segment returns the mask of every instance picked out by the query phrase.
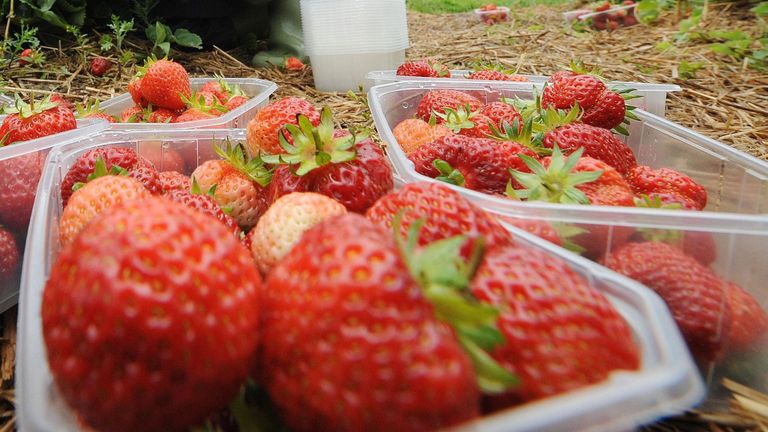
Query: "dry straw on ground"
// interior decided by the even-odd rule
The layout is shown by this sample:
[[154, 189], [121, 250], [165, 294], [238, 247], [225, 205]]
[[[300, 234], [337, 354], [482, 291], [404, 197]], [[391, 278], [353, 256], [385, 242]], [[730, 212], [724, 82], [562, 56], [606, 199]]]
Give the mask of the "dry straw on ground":
[[[728, 62], [714, 54], [703, 44], [675, 47], [663, 52], [656, 48], [660, 41], [672, 41], [677, 30], [672, 16], [665, 16], [657, 25], [632, 27], [612, 32], [576, 32], [564, 25], [560, 8], [539, 7], [514, 10], [509, 23], [486, 28], [471, 13], [439, 16], [409, 13], [411, 48], [407, 53], [410, 58], [434, 57], [460, 69], [478, 61], [497, 62], [525, 74], [549, 74], [568, 64], [572, 58], [578, 58], [590, 65], [599, 65], [605, 77], [614, 80], [680, 84], [684, 91], [670, 95], [667, 104], [667, 115], [669, 119], [763, 159], [768, 160], [768, 74], [750, 69], [737, 62]], [[114, 69], [101, 79], [88, 75], [85, 58], [98, 49], [93, 45], [75, 48], [51, 47], [44, 49], [48, 61], [42, 70], [14, 66], [1, 72], [0, 91], [18, 92], [27, 97], [58, 92], [77, 102], [90, 98], [106, 99], [123, 92], [132, 71]], [[175, 56], [196, 76], [210, 76], [217, 73], [229, 77], [261, 77], [275, 82], [280, 86], [276, 96], [302, 96], [319, 105], [329, 105], [342, 125], [373, 129], [364, 95], [320, 93], [314, 89], [310, 70], [291, 72], [279, 68], [259, 70], [249, 67], [245, 56], [236, 51], [229, 53], [217, 49], [203, 55], [194, 53]], [[725, 385], [734, 392], [732, 411], [726, 414], [693, 413], [646, 427], [647, 431], [768, 431], [768, 397], [730, 382]], [[2, 362], [0, 369], [0, 432], [15, 428], [13, 381], [13, 371], [16, 336], [15, 309], [3, 315], [1, 320], [0, 351]], [[750, 32], [746, 9], [731, 2], [711, 6], [702, 25], [709, 29], [742, 28]], [[693, 79], [680, 79], [678, 70], [681, 60], [703, 63]], [[133, 50], [147, 50], [140, 44], [132, 44]]]

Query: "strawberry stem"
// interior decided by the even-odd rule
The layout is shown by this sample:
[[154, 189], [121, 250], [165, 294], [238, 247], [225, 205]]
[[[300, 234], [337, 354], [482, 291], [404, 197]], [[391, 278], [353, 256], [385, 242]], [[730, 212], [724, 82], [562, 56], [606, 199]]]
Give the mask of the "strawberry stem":
[[450, 164], [445, 161], [441, 159], [435, 159], [433, 162], [433, 167], [439, 171], [440, 175], [436, 179], [444, 182], [458, 186], [465, 186], [465, 179], [462, 173], [458, 170], [453, 168]]

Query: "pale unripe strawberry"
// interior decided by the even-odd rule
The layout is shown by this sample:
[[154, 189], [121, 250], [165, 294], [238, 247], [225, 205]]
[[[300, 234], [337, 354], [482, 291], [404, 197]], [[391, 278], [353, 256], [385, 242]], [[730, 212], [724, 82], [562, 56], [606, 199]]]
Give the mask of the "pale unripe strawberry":
[[333, 199], [321, 194], [310, 192], [295, 192], [281, 197], [271, 205], [261, 218], [255, 228], [249, 233], [250, 243], [250, 249], [259, 268], [265, 274], [283, 258], [300, 239], [304, 232], [318, 223], [335, 215], [343, 214], [347, 212], [344, 206]]

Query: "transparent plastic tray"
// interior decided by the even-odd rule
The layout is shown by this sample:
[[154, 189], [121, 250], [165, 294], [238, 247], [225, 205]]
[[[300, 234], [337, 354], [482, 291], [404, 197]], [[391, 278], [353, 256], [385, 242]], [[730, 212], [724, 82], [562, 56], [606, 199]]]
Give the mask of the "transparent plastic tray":
[[[642, 368], [635, 372], [618, 372], [604, 382], [562, 395], [497, 413], [466, 425], [467, 429], [482, 431], [536, 431], [621, 430], [683, 411], [701, 400], [704, 389], [682, 339], [665, 305], [655, 294], [643, 286], [585, 259], [578, 257], [528, 234], [510, 228], [521, 241], [543, 249], [567, 262], [607, 296], [630, 325], [642, 353]], [[197, 158], [197, 163], [216, 157], [209, 149], [213, 143], [223, 139], [245, 140], [243, 130], [196, 130], [157, 132], [107, 132], [72, 146], [58, 149], [49, 156], [33, 216], [33, 228], [29, 235], [27, 257], [22, 280], [23, 287], [19, 319], [20, 325], [17, 346], [16, 378], [20, 427], [26, 431], [78, 431], [77, 424], [55, 389], [47, 363], [42, 335], [40, 313], [42, 294], [50, 270], [59, 250], [57, 227], [61, 213], [60, 184], [65, 174], [80, 154], [91, 148], [109, 146], [128, 146], [142, 153], [144, 148], [158, 146]], [[195, 167], [189, 166], [187, 174]]]
[[[84, 137], [97, 133], [108, 128], [108, 123], [103, 120], [84, 119], [79, 121], [76, 129], [37, 139], [24, 142], [17, 142], [0, 148], [0, 172], [7, 173], [14, 164], [24, 161], [26, 166], [32, 166], [39, 167], [39, 171], [30, 174], [29, 182], [34, 181], [29, 188], [35, 188], [42, 172], [43, 164], [50, 148], [59, 145], [65, 145], [69, 143], [78, 142]], [[0, 281], [0, 314], [16, 304], [18, 299], [19, 281], [18, 277], [5, 281]], [[27, 233], [27, 224], [24, 222], [23, 226], [7, 227], [15, 235], [20, 253], [24, 252], [24, 239]], [[15, 179], [0, 176], [0, 191], [9, 188]], [[5, 207], [0, 206], [0, 226], [5, 218], [3, 214]], [[0, 124], [4, 120], [5, 116], [0, 115]], [[29, 202], [28, 211], [31, 211], [32, 202]]]
[[[224, 81], [233, 85], [239, 85], [249, 99], [245, 104], [219, 117], [182, 123], [113, 123], [111, 128], [115, 130], [164, 130], [210, 128], [245, 128], [247, 124], [256, 114], [260, 108], [268, 104], [270, 96], [277, 90], [277, 85], [271, 81], [254, 78], [225, 78]], [[100, 108], [108, 114], [115, 116], [119, 119], [121, 114], [125, 109], [135, 105], [129, 93], [124, 93], [100, 104]], [[216, 78], [190, 78], [192, 90], [200, 89], [205, 83], [218, 80]]]
[[[681, 91], [681, 87], [677, 85], [614, 81], [608, 82], [608, 87], [619, 89], [634, 89], [636, 95], [641, 97], [629, 101], [629, 104], [659, 116], [664, 116], [665, 112], [667, 93]], [[396, 76], [396, 70], [379, 70], [369, 72], [366, 77], [374, 85], [390, 84], [395, 82], [412, 81], [429, 83], [437, 80], [462, 83], [472, 71], [466, 70], [451, 70], [451, 78], [431, 78], [404, 76]], [[501, 85], [513, 89], [525, 90], [534, 87], [541, 89], [549, 77], [540, 75], [523, 75], [530, 82], [512, 82], [481, 80], [472, 80], [472, 81], [496, 86]]]
[[0, 94], [0, 112], [2, 112], [1, 109], [5, 106], [9, 106], [13, 104], [13, 99], [10, 97], [3, 94]]
[[[716, 259], [710, 266], [720, 277], [737, 283], [755, 297], [764, 309], [768, 309], [768, 189], [768, 163], [758, 159], [657, 116], [636, 109], [641, 120], [632, 122], [629, 128], [630, 136], [624, 139], [634, 152], [639, 164], [673, 168], [687, 174], [705, 187], [710, 198], [704, 212], [621, 207], [564, 205], [535, 202], [521, 202], [449, 185], [480, 206], [494, 213], [507, 217], [545, 220], [557, 226], [576, 226], [585, 230], [600, 249], [610, 251], [630, 235], [641, 230], [655, 232], [667, 231], [711, 241]], [[414, 115], [423, 94], [432, 89], [447, 88], [467, 91], [489, 102], [504, 97], [531, 97], [531, 90], [478, 82], [435, 81], [403, 82], [373, 87], [369, 93], [369, 103], [379, 135], [387, 145], [387, 153], [398, 174], [408, 181], [437, 181], [417, 173], [393, 136], [392, 128], [401, 121]], [[724, 374], [732, 374], [732, 363], [726, 362], [718, 365], [706, 364], [701, 365], [708, 378], [711, 401], [716, 402], [724, 398], [720, 381]], [[768, 343], [764, 340], [754, 349], [760, 353], [748, 362], [768, 364]], [[764, 368], [758, 374], [762, 388], [768, 385], [768, 373]], [[741, 375], [726, 375], [737, 380]]]

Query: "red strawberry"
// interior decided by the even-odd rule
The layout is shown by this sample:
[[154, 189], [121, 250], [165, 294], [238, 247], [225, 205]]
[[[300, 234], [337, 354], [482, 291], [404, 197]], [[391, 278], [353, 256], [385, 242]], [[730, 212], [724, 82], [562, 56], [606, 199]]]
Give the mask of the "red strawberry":
[[187, 191], [191, 189], [191, 180], [187, 176], [175, 171], [164, 171], [159, 173], [159, 178], [162, 192], [167, 193], [173, 190], [185, 190]]
[[242, 144], [232, 145], [228, 142], [226, 148], [216, 148], [216, 152], [222, 159], [208, 160], [196, 168], [191, 177], [197, 182], [202, 190], [209, 190], [215, 185], [215, 192], [213, 198], [220, 207], [228, 209], [229, 213], [243, 230], [248, 230], [255, 226], [259, 218], [269, 206], [268, 196], [266, 187], [270, 180], [269, 172], [264, 168], [260, 159], [248, 159]]
[[218, 78], [217, 80], [206, 82], [199, 90], [200, 93], [205, 92], [212, 93], [218, 100], [222, 102], [226, 101], [230, 98], [232, 94], [234, 89], [222, 78]]
[[111, 123], [115, 123], [116, 119], [112, 116], [104, 112], [100, 109], [98, 100], [93, 99], [86, 101], [85, 105], [75, 104], [76, 112], [75, 116], [78, 118], [97, 118], [106, 120]]
[[18, 233], [26, 233], [35, 199], [38, 183], [41, 177], [46, 154], [45, 152], [32, 152], [0, 160], [0, 224]]
[[493, 353], [494, 358], [509, 371], [520, 377], [522, 386], [492, 400], [495, 407], [518, 404], [562, 393], [605, 380], [613, 372], [619, 370], [637, 370], [640, 366], [640, 353], [633, 339], [632, 330], [608, 300], [562, 260], [554, 258], [541, 250], [518, 245], [491, 249], [486, 252], [482, 263], [470, 284], [472, 292], [479, 300], [496, 306], [501, 312], [497, 322], [506, 342], [498, 346]]
[[424, 431], [444, 428], [477, 417], [479, 396], [474, 369], [448, 326], [436, 319], [434, 310], [410, 275], [390, 234], [358, 215], [349, 214], [324, 221], [307, 231], [301, 240], [269, 275], [263, 299], [261, 375], [272, 400], [289, 429], [296, 431]]
[[242, 232], [234, 218], [225, 213], [212, 197], [213, 194], [202, 194], [199, 187], [195, 182], [191, 190], [179, 190], [179, 189], [168, 191], [165, 196], [169, 199], [201, 212], [214, 218], [226, 226], [229, 231], [234, 234], [235, 238], [240, 240]]
[[637, 166], [626, 173], [626, 177], [636, 194], [666, 193], [675, 195], [688, 202], [697, 210], [702, 210], [706, 207], [707, 199], [707, 192], [705, 188], [686, 175], [669, 168], [654, 169], [647, 166]]
[[147, 160], [159, 171], [168, 171], [187, 172], [185, 162], [180, 153], [174, 147], [160, 141], [154, 142], [148, 140], [141, 143], [139, 149], [140, 155]]
[[606, 2], [605, 3], [595, 8], [595, 11], [598, 12], [607, 11], [611, 7], [610, 3]]
[[55, 134], [77, 128], [77, 123], [72, 111], [57, 103], [51, 102], [50, 97], [36, 103], [28, 104], [17, 98], [15, 107], [5, 107], [5, 113], [9, 115], [3, 120], [2, 129], [6, 131], [7, 136], [4, 140], [4, 146], [17, 142], [26, 141]]
[[121, 122], [126, 123], [137, 123], [144, 122], [144, 109], [139, 106], [132, 106], [123, 110], [121, 114]]
[[19, 65], [24, 66], [29, 65], [32, 61], [31, 59], [35, 53], [31, 48], [26, 48], [20, 53], [19, 58]]
[[156, 108], [149, 113], [145, 118], [145, 121], [149, 123], [175, 123], [179, 115], [176, 111], [174, 111], [164, 108]]
[[437, 113], [436, 117], [441, 120], [441, 125], [446, 127], [453, 132], [465, 136], [479, 138], [486, 138], [492, 135], [492, 127], [499, 127], [491, 119], [478, 111], [474, 112], [469, 111], [468, 107], [460, 107], [455, 110], [451, 108], [445, 108], [445, 114]]
[[0, 287], [3, 287], [3, 282], [11, 280], [16, 276], [21, 260], [20, 253], [15, 238], [11, 233], [0, 226]]
[[73, 187], [77, 183], [84, 183], [88, 181], [88, 176], [94, 172], [96, 163], [99, 158], [104, 160], [107, 172], [111, 170], [114, 165], [127, 171], [129, 176], [139, 181], [151, 194], [160, 194], [161, 190], [158, 174], [151, 162], [136, 153], [133, 149], [117, 147], [104, 147], [90, 150], [81, 155], [66, 174], [61, 184], [61, 195], [62, 203], [65, 207], [73, 191]]
[[201, 91], [193, 94], [190, 98], [183, 98], [188, 108], [174, 119], [174, 123], [182, 123], [192, 121], [203, 120], [221, 116], [227, 110], [220, 102], [213, 93]]
[[420, 245], [425, 245], [454, 236], [463, 235], [471, 239], [483, 237], [488, 248], [512, 243], [511, 236], [492, 215], [480, 209], [456, 192], [444, 185], [430, 182], [418, 182], [409, 184], [382, 197], [366, 213], [367, 218], [390, 229], [392, 228], [396, 216], [400, 215], [400, 236], [405, 237], [412, 225], [421, 219], [425, 219], [418, 240]]
[[509, 217], [503, 217], [502, 220], [506, 223], [520, 229], [559, 246], [563, 246], [563, 242], [561, 236], [549, 222], [543, 220], [515, 218]]
[[637, 164], [635, 157], [631, 149], [617, 138], [609, 131], [605, 129], [578, 123], [571, 123], [557, 128], [544, 134], [543, 146], [553, 148], [556, 143], [566, 155], [580, 148], [584, 148], [584, 155], [604, 161], [623, 175], [627, 175]]
[[297, 119], [300, 114], [308, 117], [311, 123], [316, 126], [320, 120], [320, 114], [312, 104], [304, 99], [295, 97], [288, 97], [279, 100], [261, 109], [247, 125], [247, 143], [252, 154], [260, 153], [273, 154], [279, 154], [285, 152], [279, 142], [278, 133], [282, 134], [287, 140], [292, 141], [284, 126], [288, 124], [297, 124]]
[[298, 119], [299, 127], [291, 124], [286, 126], [295, 144], [286, 155], [264, 157], [265, 161], [272, 164], [282, 163], [298, 166], [293, 168], [285, 165], [278, 167], [274, 173], [270, 187], [270, 197], [274, 200], [283, 195], [293, 192], [315, 192], [331, 197], [345, 206], [348, 211], [363, 213], [382, 196], [392, 190], [394, 182], [392, 170], [381, 148], [367, 136], [353, 135], [344, 130], [334, 130], [334, 122], [330, 109], [327, 107], [322, 110], [320, 124], [315, 128], [307, 117], [300, 115]]
[[304, 63], [299, 59], [295, 57], [290, 57], [286, 59], [285, 64], [285, 68], [289, 70], [295, 71], [299, 71], [304, 69], [305, 67]]
[[523, 145], [509, 141], [499, 141], [483, 138], [472, 138], [459, 135], [449, 135], [423, 145], [408, 157], [414, 163], [416, 171], [426, 176], [434, 178], [471, 189], [492, 194], [503, 194], [507, 185], [512, 179], [509, 169], [528, 170], [519, 154], [535, 157], [535, 153]]
[[[72, 242], [83, 229], [100, 214], [121, 203], [132, 200], [148, 198], [151, 194], [136, 180], [127, 176], [107, 175], [103, 159], [97, 162], [97, 172], [99, 176], [85, 184], [72, 195], [64, 209], [59, 222], [59, 240], [62, 245], [66, 245]], [[100, 167], [104, 172], [98, 173]]]
[[135, 78], [129, 82], [127, 88], [130, 95], [135, 104], [140, 107], [146, 107], [150, 104], [144, 97], [141, 91], [141, 78]]
[[564, 77], [553, 82], [545, 87], [542, 97], [542, 106], [546, 108], [551, 106], [557, 109], [571, 109], [577, 102], [582, 109], [588, 109], [594, 105], [606, 89], [605, 84], [597, 78], [591, 75], [583, 74]]
[[678, 247], [658, 242], [628, 243], [612, 252], [604, 259], [606, 266], [651, 288], [665, 301], [688, 344], [691, 351], [696, 357], [706, 360], [715, 360], [722, 355], [731, 330], [732, 312], [727, 303], [727, 284], [691, 257], [686, 256]]
[[254, 267], [248, 252], [223, 226], [210, 217], [163, 198], [151, 198], [127, 203], [96, 219], [68, 246], [64, 247], [54, 264], [43, 294], [42, 309], [42, 328], [49, 366], [56, 386], [66, 402], [90, 428], [117, 431], [153, 431], [186, 430], [200, 423], [211, 413], [219, 411], [231, 401], [246, 378], [255, 359], [259, 322], [261, 279]]
[[235, 95], [230, 98], [224, 105], [227, 111], [231, 111], [241, 106], [250, 100], [246, 96], [240, 95]]
[[733, 323], [731, 329], [728, 351], [734, 352], [747, 351], [753, 347], [756, 341], [765, 336], [768, 332], [768, 315], [752, 295], [739, 286], [731, 282], [726, 287], [728, 304], [733, 313]]
[[58, 104], [64, 108], [70, 111], [75, 112], [75, 105], [70, 101], [64, 98], [61, 94], [57, 93], [52, 93], [50, 96], [50, 102]]
[[586, 124], [606, 129], [612, 129], [618, 126], [623, 122], [626, 115], [626, 104], [624, 98], [619, 94], [613, 91], [605, 90], [593, 105], [584, 111], [581, 121]]
[[480, 112], [482, 114], [489, 118], [494, 125], [501, 129], [504, 123], [511, 125], [517, 120], [519, 125], [519, 130], [522, 130], [524, 121], [522, 115], [511, 105], [505, 102], [497, 101], [484, 106]]
[[428, 122], [433, 113], [445, 114], [445, 108], [457, 109], [469, 105], [469, 111], [472, 112], [479, 110], [483, 103], [475, 97], [467, 93], [454, 90], [433, 90], [428, 92], [424, 95], [417, 108], [416, 117]]
[[526, 82], [530, 81], [526, 77], [519, 75], [507, 73], [499, 70], [479, 70], [473, 72], [466, 77], [467, 79], [476, 80], [510, 81], [521, 82]]
[[397, 68], [396, 73], [397, 76], [410, 76], [423, 77], [446, 78], [450, 78], [451, 76], [450, 70], [444, 65], [432, 59], [426, 59], [422, 60], [417, 60], [404, 63]]
[[571, 70], [559, 70], [554, 73], [549, 77], [548, 82], [549, 83], [553, 83], [562, 79], [571, 77], [577, 75], [577, 73]]
[[310, 192], [296, 192], [281, 197], [274, 202], [259, 220], [255, 228], [248, 234], [250, 244], [249, 248], [259, 268], [263, 274], [267, 274], [289, 252], [291, 248], [301, 240], [302, 234], [313, 226], [330, 217], [347, 213], [346, 208], [338, 202], [326, 196]]
[[90, 69], [91, 74], [97, 77], [101, 77], [112, 67], [112, 63], [110, 60], [103, 57], [96, 57], [91, 60]]
[[181, 110], [185, 108], [184, 98], [189, 98], [191, 94], [191, 88], [188, 74], [184, 67], [178, 63], [163, 59], [158, 60], [149, 60], [141, 70], [142, 75], [141, 79], [140, 90], [144, 99], [148, 102], [156, 106], [173, 110]]
[[432, 124], [416, 118], [409, 118], [399, 123], [393, 130], [393, 134], [395, 138], [405, 154], [409, 155], [421, 146], [436, 139], [452, 133], [445, 125], [440, 125]]
[[195, 121], [205, 120], [215, 118], [220, 116], [220, 113], [218, 111], [214, 110], [207, 111], [196, 108], [189, 108], [176, 117], [173, 121], [175, 123], [183, 123]]

